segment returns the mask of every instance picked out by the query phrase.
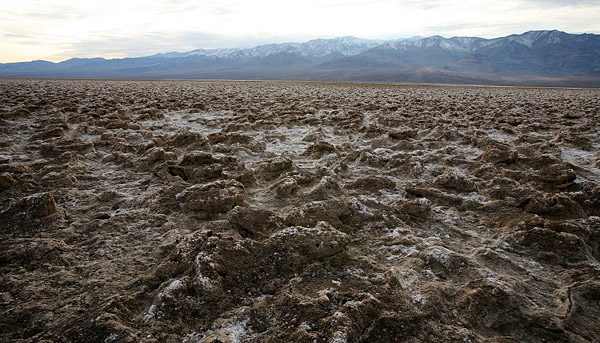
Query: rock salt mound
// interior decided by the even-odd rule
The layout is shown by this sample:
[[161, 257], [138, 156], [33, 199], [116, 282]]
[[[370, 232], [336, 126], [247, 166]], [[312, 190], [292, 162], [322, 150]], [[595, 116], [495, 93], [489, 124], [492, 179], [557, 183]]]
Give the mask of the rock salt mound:
[[216, 181], [206, 184], [192, 185], [174, 196], [180, 202], [182, 210], [190, 212], [207, 213], [206, 214], [224, 212], [228, 212], [236, 206], [242, 204], [244, 200], [244, 187], [240, 182], [234, 180]]

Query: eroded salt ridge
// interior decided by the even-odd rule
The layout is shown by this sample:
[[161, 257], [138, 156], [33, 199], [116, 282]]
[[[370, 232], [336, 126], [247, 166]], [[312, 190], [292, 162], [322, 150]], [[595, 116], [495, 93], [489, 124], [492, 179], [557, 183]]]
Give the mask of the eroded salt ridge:
[[600, 185], [599, 90], [590, 89], [534, 89], [263, 82], [0, 80], [0, 133], [0, 247], [1, 340], [24, 342], [55, 341], [116, 342], [519, 342], [523, 341], [592, 342], [600, 335]]

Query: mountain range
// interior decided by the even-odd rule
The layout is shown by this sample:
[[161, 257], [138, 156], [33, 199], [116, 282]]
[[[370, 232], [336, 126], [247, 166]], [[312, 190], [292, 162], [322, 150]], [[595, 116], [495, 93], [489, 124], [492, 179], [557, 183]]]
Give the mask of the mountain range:
[[93, 58], [75, 58], [57, 63], [38, 61], [0, 64], [0, 77], [88, 78], [169, 79], [256, 79], [334, 81], [364, 81], [406, 83], [439, 83], [462, 84], [571, 86], [600, 86], [600, 35], [590, 34], [571, 34], [555, 30], [547, 31], [534, 31], [491, 39], [472, 37], [417, 37], [395, 40], [373, 40], [350, 37], [312, 40], [304, 43], [268, 44], [246, 49], [239, 48], [223, 49], [200, 49], [182, 53], [172, 52], [143, 57], [115, 59]]

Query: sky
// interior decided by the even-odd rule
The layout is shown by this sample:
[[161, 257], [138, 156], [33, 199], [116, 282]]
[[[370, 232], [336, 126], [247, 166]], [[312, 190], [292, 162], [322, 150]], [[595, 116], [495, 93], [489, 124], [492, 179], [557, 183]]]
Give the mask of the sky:
[[421, 36], [441, 35], [445, 37], [470, 36], [493, 38], [534, 30], [556, 29], [571, 33], [600, 33], [600, 0], [466, 0], [462, 1], [446, 0], [304, 0], [300, 1], [270, 0], [243, 1], [239, 0], [105, 0], [99, 1], [75, 0], [0, 0], [0, 63], [40, 60], [58, 62], [74, 57], [99, 57], [110, 58], [137, 57], [172, 51], [184, 52], [200, 48], [252, 47], [262, 44], [288, 42], [304, 42], [312, 39], [348, 36], [377, 39], [393, 39]]

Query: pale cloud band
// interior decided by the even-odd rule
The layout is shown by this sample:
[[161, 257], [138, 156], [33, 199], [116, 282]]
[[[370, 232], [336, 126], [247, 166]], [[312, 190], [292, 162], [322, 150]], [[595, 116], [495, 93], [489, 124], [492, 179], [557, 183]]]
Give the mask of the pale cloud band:
[[305, 41], [309, 39], [351, 35], [367, 38], [400, 38], [414, 35], [477, 36], [490, 38], [537, 29], [557, 29], [573, 33], [600, 33], [600, 1], [583, 0], [559, 1], [549, 0], [461, 1], [439, 0], [417, 1], [316, 0], [290, 1], [273, 0], [249, 1], [226, 0], [218, 1], [163, 0], [159, 1], [90, 1], [56, 0], [45, 1], [33, 0], [7, 1], [1, 0], [0, 5], [3, 9], [0, 13], [0, 63], [39, 59], [58, 61], [73, 57], [132, 57], [170, 51], [187, 51], [199, 48], [248, 47], [260, 44], [287, 41]]

